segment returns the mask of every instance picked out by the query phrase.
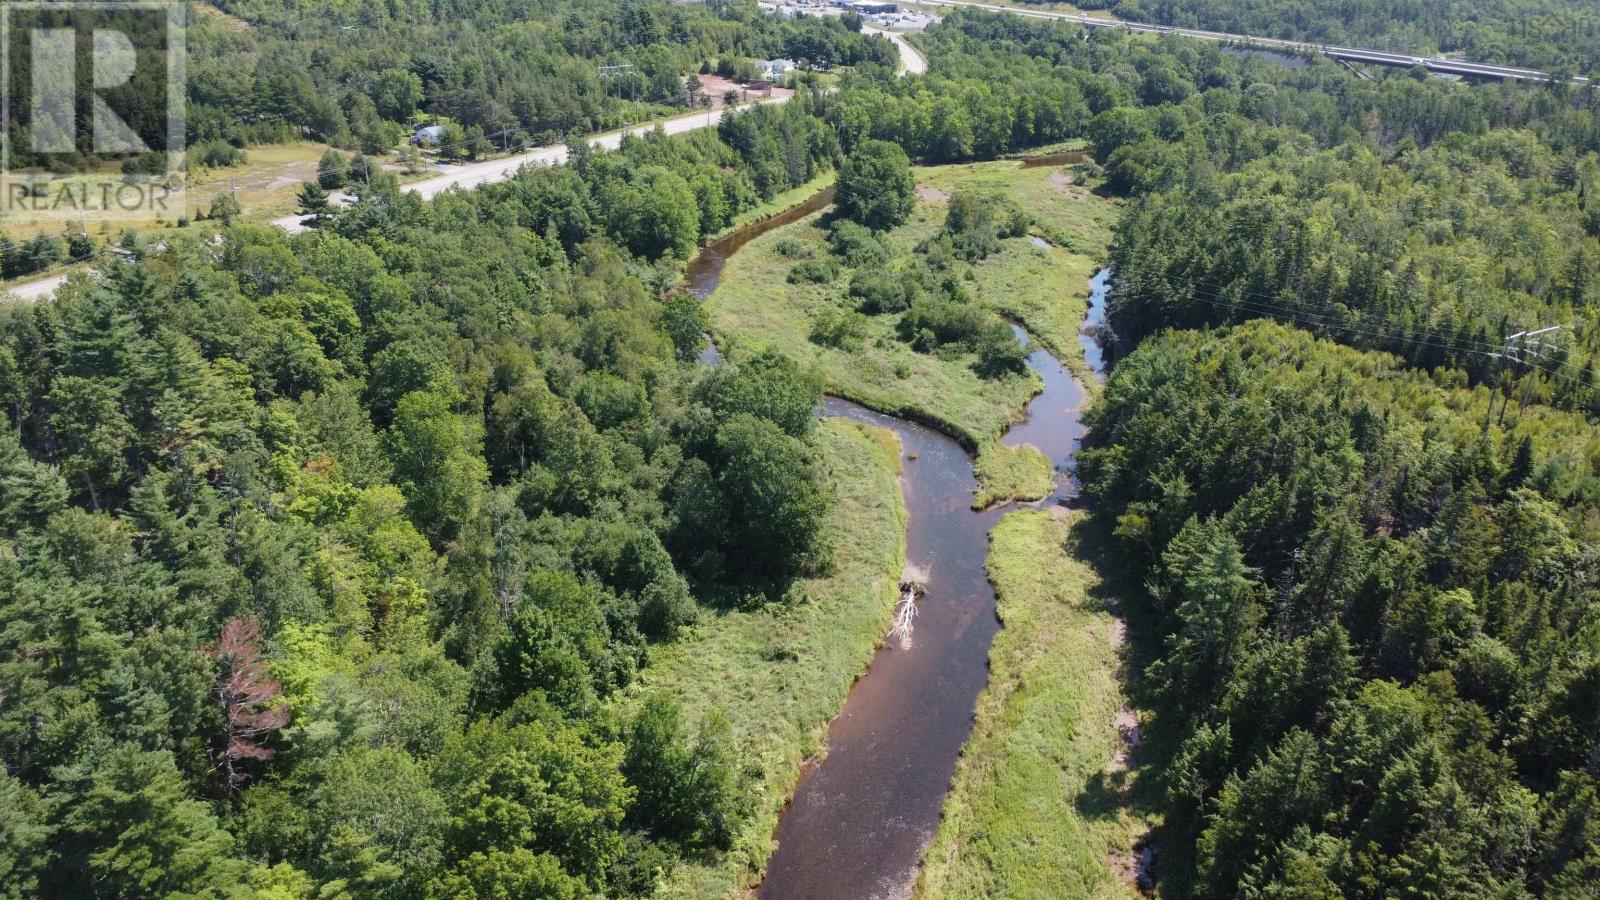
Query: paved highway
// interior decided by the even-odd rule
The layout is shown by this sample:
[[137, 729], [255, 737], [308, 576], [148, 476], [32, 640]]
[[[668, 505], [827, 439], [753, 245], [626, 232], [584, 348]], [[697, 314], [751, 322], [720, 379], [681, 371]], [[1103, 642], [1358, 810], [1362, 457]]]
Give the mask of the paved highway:
[[0, 285], [0, 290], [17, 298], [31, 302], [53, 294], [57, 288], [67, 280], [68, 275], [59, 275], [8, 287]]
[[[1095, 28], [1118, 28], [1141, 33], [1162, 34], [1169, 33], [1191, 38], [1293, 52], [1311, 52], [1346, 61], [1408, 68], [1419, 65], [1436, 73], [1472, 77], [1517, 80], [1551, 80], [1553, 76], [1543, 71], [1518, 67], [1474, 62], [1444, 57], [1424, 57], [1405, 54], [1227, 33], [1094, 17], [1089, 15], [989, 4], [964, 0], [911, 0], [914, 4], [926, 6], [975, 8], [1032, 18], [1059, 19]], [[1585, 84], [1590, 80], [1580, 76], [1572, 79], [1574, 83]]]
[[[1033, 18], [1058, 19], [1098, 28], [1118, 28], [1145, 33], [1171, 33], [1192, 38], [1295, 52], [1313, 52], [1354, 62], [1409, 67], [1417, 64], [1436, 72], [1477, 77], [1528, 80], [1550, 80], [1550, 75], [1536, 70], [1436, 57], [1417, 57], [1394, 53], [1106, 19], [1079, 14], [994, 5], [963, 0], [914, 0], [921, 5], [976, 8]], [[563, 164], [568, 156], [565, 144], [545, 146], [506, 158], [451, 167], [439, 175], [405, 187], [426, 199], [452, 187], [469, 188], [510, 178], [525, 164]], [[669, 134], [679, 134], [716, 124], [724, 112], [720, 108], [708, 112], [694, 112], [638, 127], [652, 130], [658, 123]], [[899, 34], [875, 31], [893, 42], [900, 54], [902, 75], [926, 73], [928, 61]], [[66, 280], [66, 276], [56, 276], [3, 289], [16, 297], [31, 301], [50, 295]], [[292, 232], [306, 230], [302, 216], [294, 215], [272, 220], [272, 224]], [[600, 149], [614, 149], [621, 145], [621, 131], [594, 138], [590, 143]], [[354, 200], [347, 193], [335, 192], [330, 199], [344, 205]], [[761, 102], [780, 103], [788, 97], [777, 97]], [[1579, 77], [1573, 81], [1586, 84], [1588, 79]]]
[[[404, 189], [427, 199], [452, 187], [470, 188], [511, 178], [524, 164], [563, 164], [567, 157], [567, 146], [561, 144], [537, 148], [514, 156], [483, 162], [444, 167], [441, 175], [408, 185]], [[701, 111], [638, 126], [633, 131], [652, 130], [659, 124], [669, 134], [679, 134], [716, 124], [722, 117], [722, 108]], [[67, 279], [67, 275], [58, 275], [34, 281], [11, 285], [0, 284], [0, 295], [33, 302], [52, 295]], [[307, 230], [303, 216], [292, 215], [274, 219], [269, 223], [292, 233]], [[597, 148], [615, 149], [621, 145], [622, 132], [614, 132], [595, 138], [590, 143]], [[906, 59], [907, 69], [925, 72], [926, 62], [900, 38], [895, 44], [902, 47], [902, 57], [908, 52], [915, 55], [916, 64]], [[330, 201], [336, 204], [350, 204], [355, 199], [342, 190], [330, 193]], [[776, 96], [761, 103], [783, 103], [788, 96]]]
[[924, 74], [927, 70], [927, 62], [925, 57], [917, 50], [900, 34], [879, 29], [869, 28], [864, 28], [863, 32], [887, 38], [895, 45], [900, 57], [898, 69], [900, 75], [915, 74]]
[[[443, 174], [405, 186], [405, 190], [427, 199], [456, 186], [465, 189], [509, 179], [523, 166], [540, 164], [559, 165], [566, 161], [569, 148], [563, 143], [536, 148], [513, 156], [483, 162], [440, 167]], [[715, 125], [723, 116], [723, 109], [719, 107], [713, 110], [690, 113], [650, 123], [644, 123], [632, 129], [634, 133], [652, 130], [659, 125], [671, 136]], [[303, 216], [292, 215], [272, 220], [271, 224], [292, 232], [307, 230]], [[612, 132], [590, 140], [591, 146], [601, 149], [620, 148], [623, 132]], [[344, 191], [330, 193], [330, 200], [336, 204], [350, 204], [355, 199]], [[782, 103], [788, 99], [787, 94], [760, 101], [760, 103]]]
[[[426, 199], [453, 187], [468, 188], [509, 179], [524, 165], [537, 164], [560, 165], [568, 159], [565, 143], [538, 148], [506, 158], [448, 168], [438, 176], [409, 185], [405, 189]], [[641, 124], [636, 130], [652, 130], [658, 123], [669, 135], [678, 134], [714, 125], [721, 120], [723, 111], [720, 107], [709, 112], [694, 112], [653, 123]], [[870, 30], [892, 41], [899, 53], [901, 74], [921, 74], [927, 71], [927, 59], [899, 34], [884, 31]], [[272, 224], [292, 232], [305, 230], [304, 216], [292, 215], [273, 220]], [[615, 149], [621, 145], [622, 132], [614, 132], [593, 139], [590, 145], [602, 149]], [[349, 204], [354, 199], [344, 192], [336, 192], [329, 197], [334, 203]], [[781, 103], [788, 99], [787, 94], [758, 102]]]

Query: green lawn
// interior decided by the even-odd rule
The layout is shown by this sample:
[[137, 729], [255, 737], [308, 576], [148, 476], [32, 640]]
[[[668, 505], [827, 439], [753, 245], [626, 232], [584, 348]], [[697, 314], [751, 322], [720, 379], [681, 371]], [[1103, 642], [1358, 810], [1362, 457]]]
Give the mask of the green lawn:
[[905, 512], [898, 484], [900, 444], [891, 432], [831, 418], [818, 426], [821, 449], [837, 501], [830, 520], [836, 563], [832, 574], [807, 582], [807, 601], [791, 607], [774, 606], [758, 611], [711, 614], [679, 640], [654, 652], [629, 699], [660, 689], [680, 699], [690, 721], [716, 709], [731, 721], [737, 752], [751, 778], [752, 813], [742, 826], [732, 851], [714, 862], [678, 867], [660, 895], [670, 897], [725, 898], [753, 882], [766, 863], [779, 812], [791, 794], [804, 761], [824, 746], [827, 726], [840, 709], [854, 680], [865, 670], [888, 627], [904, 562]]
[[1099, 580], [1078, 549], [1080, 514], [1025, 510], [1008, 515], [992, 532], [988, 569], [996, 586], [1003, 625], [990, 651], [990, 683], [978, 701], [974, 731], [960, 761], [939, 829], [926, 856], [917, 893], [925, 898], [1129, 898], [1137, 895], [1114, 869], [1127, 867], [1142, 822], [1128, 811], [1129, 775], [1110, 763], [1120, 744], [1113, 724], [1122, 701], [1112, 618], [1103, 608]]
[[[971, 355], [933, 355], [916, 353], [894, 335], [898, 315], [870, 316], [864, 341], [840, 348], [822, 346], [810, 339], [818, 314], [853, 308], [847, 295], [849, 268], [830, 284], [789, 284], [786, 278], [798, 260], [777, 253], [779, 241], [794, 240], [818, 259], [828, 254], [819, 214], [754, 239], [728, 262], [718, 290], [705, 302], [715, 336], [725, 353], [771, 346], [817, 366], [829, 391], [882, 411], [926, 420], [959, 437], [971, 449], [997, 438], [1018, 415], [1039, 386], [1032, 375], [985, 381], [970, 369]], [[919, 183], [935, 190], [924, 191], [909, 222], [889, 233], [887, 240], [902, 262], [919, 242], [939, 232], [947, 204], [938, 194], [962, 183], [1010, 196], [1038, 218], [1038, 231], [1058, 244], [1055, 249], [1041, 248], [1029, 236], [1005, 240], [1002, 251], [973, 266], [968, 284], [979, 303], [1018, 320], [1079, 373], [1085, 370], [1076, 337], [1087, 303], [1087, 283], [1102, 258], [1114, 210], [1109, 202], [1079, 189], [1072, 196], [1049, 185], [1052, 168], [1022, 169], [1016, 161], [915, 169]], [[1062, 249], [1070, 242], [1081, 252]]]
[[973, 467], [980, 486], [972, 502], [972, 508], [982, 510], [996, 503], [1009, 500], [1032, 501], [1041, 499], [1049, 495], [1054, 486], [1055, 474], [1053, 462], [1042, 451], [1028, 444], [1013, 447], [997, 442], [984, 445]]

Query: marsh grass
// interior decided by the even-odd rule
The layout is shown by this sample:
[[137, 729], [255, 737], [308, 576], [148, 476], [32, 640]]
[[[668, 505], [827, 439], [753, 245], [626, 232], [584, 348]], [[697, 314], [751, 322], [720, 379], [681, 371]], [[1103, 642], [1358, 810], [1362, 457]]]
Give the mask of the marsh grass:
[[[829, 284], [787, 283], [797, 258], [776, 252], [780, 241], [805, 248], [814, 260], [828, 256], [823, 212], [756, 238], [726, 263], [719, 288], [705, 301], [713, 331], [726, 354], [772, 346], [818, 367], [828, 391], [890, 414], [907, 415], [937, 425], [973, 449], [995, 439], [1021, 412], [1040, 385], [1032, 373], [996, 380], [982, 379], [972, 370], [973, 354], [915, 352], [895, 335], [899, 314], [869, 316], [864, 339], [848, 348], [822, 347], [810, 339], [817, 316], [855, 308], [847, 293], [850, 269]], [[1029, 237], [1006, 239], [1000, 252], [970, 268], [969, 287], [978, 303], [1018, 320], [1070, 366], [1087, 374], [1076, 337], [1087, 303], [1088, 281], [1103, 254], [1111, 215], [1110, 202], [1089, 194], [1071, 198], [1047, 186], [1050, 169], [1025, 170], [1012, 161], [915, 169], [918, 180], [949, 190], [962, 183], [1013, 197], [1038, 220], [1038, 231], [1086, 247], [1085, 253], [1037, 247]], [[910, 221], [885, 236], [896, 266], [907, 264], [916, 245], [939, 232], [947, 209], [944, 200], [919, 200]]]
[[1107, 259], [1111, 231], [1118, 213], [1116, 201], [1099, 196], [1086, 187], [1063, 186], [1059, 168], [1022, 169], [1017, 161], [994, 162], [918, 168], [918, 182], [947, 193], [961, 186], [1006, 197], [1036, 218], [1034, 232], [1054, 246], [1040, 248], [1029, 237], [1005, 241], [1005, 251], [977, 264], [977, 297], [983, 304], [1019, 322], [1074, 373], [1092, 394], [1098, 387], [1077, 339], [1088, 307], [1089, 281]]
[[990, 649], [990, 683], [978, 700], [974, 732], [963, 752], [938, 831], [925, 858], [917, 895], [929, 898], [1130, 898], [1138, 895], [1114, 870], [1113, 860], [1128, 860], [1147, 822], [1134, 801], [1138, 787], [1134, 774], [1109, 765], [1121, 742], [1113, 724], [1124, 699], [1118, 676], [1118, 652], [1101, 582], [1079, 542], [1088, 539], [1081, 514], [1026, 510], [1007, 515], [992, 531], [988, 568], [998, 594], [1002, 628]]
[[1055, 481], [1054, 465], [1047, 455], [1032, 445], [1009, 446], [999, 442], [991, 442], [981, 449], [973, 467], [980, 485], [973, 498], [972, 509], [981, 510], [1000, 502], [1011, 500], [1028, 502], [1042, 499], [1052, 492]]

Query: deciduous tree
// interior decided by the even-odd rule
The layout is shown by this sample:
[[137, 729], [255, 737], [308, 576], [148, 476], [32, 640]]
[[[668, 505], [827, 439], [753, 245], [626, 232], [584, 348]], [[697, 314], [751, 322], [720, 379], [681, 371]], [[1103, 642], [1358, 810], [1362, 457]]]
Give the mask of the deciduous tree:
[[835, 202], [841, 215], [874, 230], [886, 230], [906, 222], [915, 204], [915, 180], [911, 173], [908, 155], [897, 145], [886, 141], [870, 140], [864, 142], [847, 157], [840, 167]]

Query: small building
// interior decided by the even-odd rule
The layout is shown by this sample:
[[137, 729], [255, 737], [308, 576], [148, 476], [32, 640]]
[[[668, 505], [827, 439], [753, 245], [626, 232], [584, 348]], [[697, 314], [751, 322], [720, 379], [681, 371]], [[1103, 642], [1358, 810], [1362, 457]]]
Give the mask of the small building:
[[759, 62], [757, 68], [763, 78], [769, 80], [779, 79], [796, 70], [796, 64], [793, 60], [785, 59], [773, 59]]
[[426, 125], [417, 127], [410, 141], [416, 146], [437, 146], [441, 142], [444, 130], [442, 125]]
[[750, 80], [744, 87], [744, 96], [747, 100], [752, 94], [759, 94], [765, 96], [770, 96], [773, 88], [773, 82], [769, 80]]
[[896, 12], [898, 8], [895, 2], [880, 2], [880, 0], [855, 0], [849, 4], [849, 9], [861, 15], [882, 14], [887, 14]]

